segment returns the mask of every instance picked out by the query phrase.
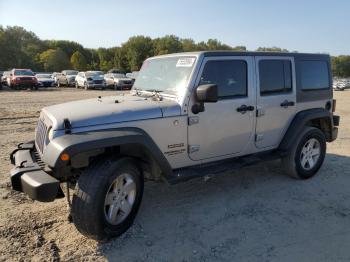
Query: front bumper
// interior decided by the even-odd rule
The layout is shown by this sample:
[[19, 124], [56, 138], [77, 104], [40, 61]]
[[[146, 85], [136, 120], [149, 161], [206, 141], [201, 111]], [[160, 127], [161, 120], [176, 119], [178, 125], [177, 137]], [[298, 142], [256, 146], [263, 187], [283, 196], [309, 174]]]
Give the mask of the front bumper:
[[107, 86], [104, 84], [98, 84], [92, 83], [88, 83], [88, 88], [104, 88]]
[[24, 88], [33, 87], [37, 85], [37, 82], [33, 82], [29, 81], [25, 82], [17, 82], [19, 81], [15, 82], [12, 85], [15, 87], [22, 87]]
[[50, 87], [54, 86], [54, 82], [52, 81], [44, 81], [37, 83], [40, 85], [38, 86], [46, 87]]
[[35, 146], [33, 141], [28, 143], [23, 143], [18, 145], [16, 149], [10, 154], [11, 163], [16, 166], [10, 171], [11, 182], [13, 190], [19, 191], [24, 193], [28, 195], [31, 199], [36, 200], [43, 202], [50, 202], [55, 200], [58, 195], [60, 188], [60, 182], [55, 178], [51, 176], [46, 172], [43, 169], [39, 164], [41, 164], [35, 157]]

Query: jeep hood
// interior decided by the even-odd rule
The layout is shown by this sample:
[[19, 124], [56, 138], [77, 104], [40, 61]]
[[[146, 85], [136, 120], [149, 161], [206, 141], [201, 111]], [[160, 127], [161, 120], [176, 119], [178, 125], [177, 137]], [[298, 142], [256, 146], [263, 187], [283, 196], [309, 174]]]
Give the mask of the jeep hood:
[[114, 96], [90, 99], [71, 102], [55, 105], [43, 108], [42, 113], [48, 117], [52, 123], [53, 130], [60, 130], [64, 129], [63, 125], [64, 119], [69, 119], [72, 128], [84, 127], [107, 124], [123, 122], [149, 119], [165, 117], [176, 116], [181, 114], [181, 110], [180, 106], [176, 101], [168, 99], [163, 99], [163, 101], [155, 101], [151, 98], [147, 98], [129, 94], [121, 96]]

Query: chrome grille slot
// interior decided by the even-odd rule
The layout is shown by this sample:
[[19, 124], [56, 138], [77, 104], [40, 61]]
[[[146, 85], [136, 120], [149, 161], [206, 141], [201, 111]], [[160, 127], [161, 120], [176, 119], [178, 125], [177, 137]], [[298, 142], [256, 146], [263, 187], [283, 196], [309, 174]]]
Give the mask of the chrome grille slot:
[[43, 154], [43, 150], [45, 143], [46, 136], [48, 128], [45, 123], [43, 119], [40, 118], [38, 122], [38, 124], [36, 130], [36, 134], [35, 139], [37, 147], [41, 154], [42, 152]]

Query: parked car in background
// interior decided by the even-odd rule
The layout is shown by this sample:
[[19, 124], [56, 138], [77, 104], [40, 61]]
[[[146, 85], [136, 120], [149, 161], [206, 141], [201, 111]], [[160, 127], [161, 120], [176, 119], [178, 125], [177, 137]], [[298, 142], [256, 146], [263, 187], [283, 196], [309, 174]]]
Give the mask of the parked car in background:
[[10, 77], [11, 71], [7, 71], [3, 72], [3, 73], [1, 77], [1, 81], [2, 85], [7, 86], [11, 85], [10, 84]]
[[19, 88], [26, 88], [37, 89], [38, 87], [38, 82], [32, 70], [28, 69], [12, 69], [10, 73], [10, 80], [9, 87], [16, 89]]
[[350, 78], [335, 78], [333, 81], [333, 89], [338, 91], [342, 91], [346, 89], [349, 89], [350, 87]]
[[54, 72], [52, 75], [53, 81], [54, 79], [54, 83], [57, 87], [58, 84], [59, 78], [63, 77], [63, 74], [60, 72]]
[[54, 79], [52, 78], [52, 74], [42, 73], [35, 75], [38, 81], [38, 85], [42, 87], [51, 87], [55, 85]]
[[127, 75], [125, 76], [131, 79], [133, 79], [133, 81], [135, 81], [137, 77], [139, 72], [138, 71], [134, 71], [130, 73], [125, 74]]
[[89, 71], [85, 72], [79, 72], [76, 77], [75, 82], [76, 89], [77, 88], [84, 88], [85, 90], [97, 88], [104, 89], [106, 88], [106, 83], [104, 78], [103, 75], [101, 75], [100, 71]]
[[132, 79], [128, 78], [127, 78], [125, 74], [117, 73], [108, 73], [104, 75], [104, 78], [108, 87], [112, 87], [116, 90], [120, 90], [131, 89], [133, 83]]
[[106, 73], [113, 73], [120, 74], [124, 74], [126, 73], [122, 70], [118, 69], [113, 68], [115, 69], [111, 69]]
[[138, 75], [138, 71], [134, 71], [130, 73], [125, 74], [127, 75], [125, 76], [129, 78], [133, 81], [132, 82], [133, 85]]
[[71, 87], [75, 85], [75, 79], [78, 73], [78, 71], [74, 70], [63, 70], [60, 75], [57, 74], [55, 75], [56, 79], [56, 83], [57, 87], [66, 86]]

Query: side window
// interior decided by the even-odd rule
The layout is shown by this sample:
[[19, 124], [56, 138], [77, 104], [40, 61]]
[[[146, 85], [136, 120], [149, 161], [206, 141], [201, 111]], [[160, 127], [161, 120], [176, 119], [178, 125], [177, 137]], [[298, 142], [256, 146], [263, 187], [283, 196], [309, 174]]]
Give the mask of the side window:
[[208, 61], [205, 65], [200, 81], [199, 85], [206, 84], [217, 84], [218, 88], [219, 98], [242, 97], [247, 96], [247, 65], [246, 61], [240, 60], [223, 60], [219, 61]]
[[328, 65], [326, 61], [301, 61], [300, 64], [301, 90], [305, 90], [330, 89], [329, 72]]
[[292, 79], [291, 60], [261, 60], [259, 63], [259, 68], [260, 90], [260, 95], [266, 95], [280, 93], [286, 93], [292, 91]]

